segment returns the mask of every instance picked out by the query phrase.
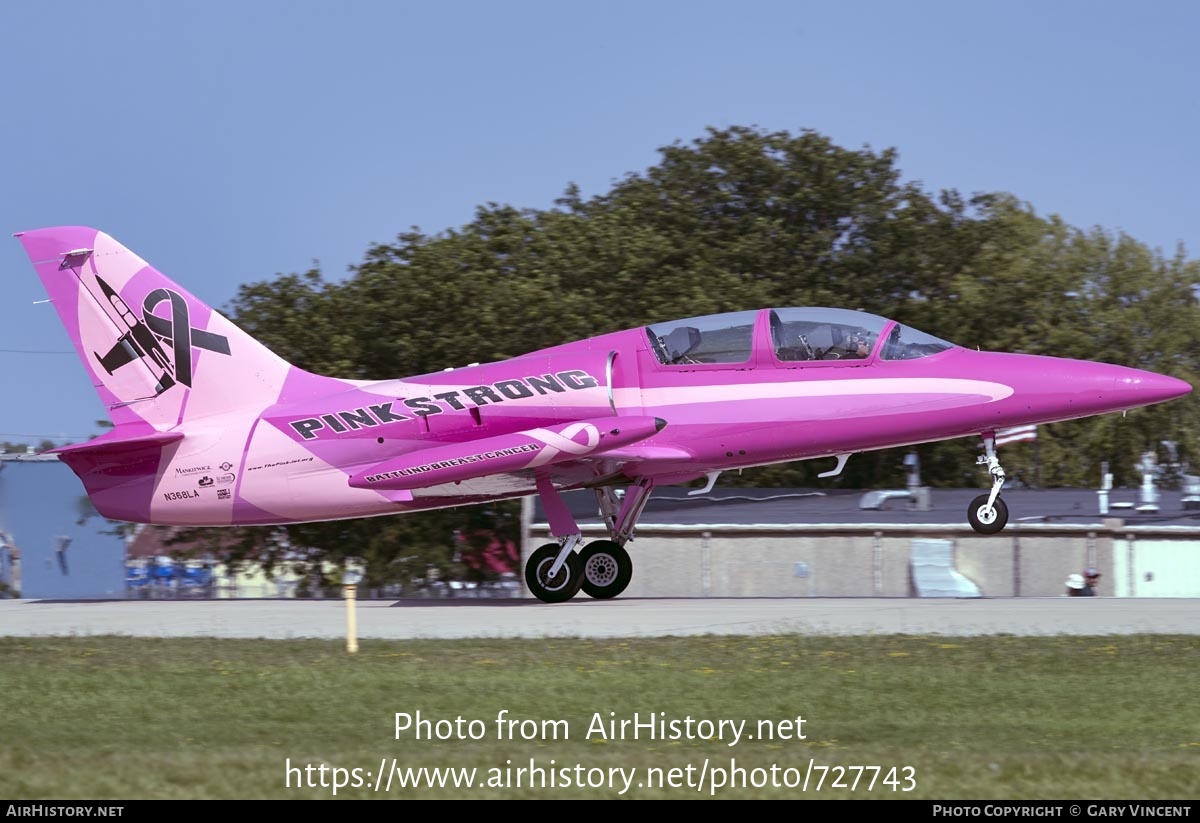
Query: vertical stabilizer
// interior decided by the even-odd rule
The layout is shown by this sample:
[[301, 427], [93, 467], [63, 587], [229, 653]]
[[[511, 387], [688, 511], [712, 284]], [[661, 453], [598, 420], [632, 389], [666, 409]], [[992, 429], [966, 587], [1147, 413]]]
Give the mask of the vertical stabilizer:
[[70, 226], [39, 229], [18, 234], [115, 426], [126, 430], [151, 428], [161, 431], [195, 419], [241, 407], [267, 407], [276, 401], [291, 367], [288, 363], [105, 233], [87, 227]]

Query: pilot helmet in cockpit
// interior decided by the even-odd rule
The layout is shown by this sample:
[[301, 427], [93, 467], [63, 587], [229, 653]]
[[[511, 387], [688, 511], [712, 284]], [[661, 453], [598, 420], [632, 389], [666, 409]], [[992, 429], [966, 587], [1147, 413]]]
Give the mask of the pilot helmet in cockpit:
[[847, 344], [847, 350], [852, 354], [858, 354], [865, 357], [872, 351], [875, 341], [875, 335], [863, 328], [859, 328], [854, 330], [849, 334]]

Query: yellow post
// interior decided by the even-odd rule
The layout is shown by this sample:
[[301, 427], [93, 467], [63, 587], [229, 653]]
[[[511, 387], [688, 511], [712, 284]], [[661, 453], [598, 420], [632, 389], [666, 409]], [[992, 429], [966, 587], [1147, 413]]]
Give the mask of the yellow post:
[[358, 648], [356, 633], [356, 618], [355, 609], [356, 591], [357, 587], [356, 584], [346, 584], [344, 587], [344, 594], [346, 602], [347, 616], [347, 651], [354, 654]]

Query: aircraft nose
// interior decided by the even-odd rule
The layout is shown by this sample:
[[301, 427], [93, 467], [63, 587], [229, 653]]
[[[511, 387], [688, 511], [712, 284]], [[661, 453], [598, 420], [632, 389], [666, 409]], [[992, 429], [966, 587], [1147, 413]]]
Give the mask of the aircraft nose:
[[1135, 401], [1137, 405], [1155, 404], [1183, 396], [1191, 392], [1193, 388], [1189, 383], [1176, 378], [1151, 372], [1130, 369], [1114, 378], [1114, 389], [1121, 395]]

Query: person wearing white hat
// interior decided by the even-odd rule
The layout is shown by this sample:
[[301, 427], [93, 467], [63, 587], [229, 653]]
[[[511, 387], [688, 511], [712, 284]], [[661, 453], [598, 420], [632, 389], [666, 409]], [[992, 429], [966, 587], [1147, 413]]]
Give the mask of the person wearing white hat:
[[1067, 589], [1066, 594], [1073, 597], [1084, 596], [1085, 583], [1082, 575], [1075, 573], [1068, 576], [1066, 582]]

